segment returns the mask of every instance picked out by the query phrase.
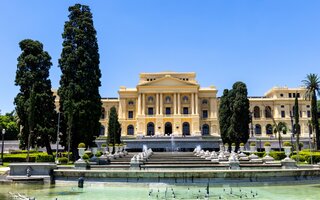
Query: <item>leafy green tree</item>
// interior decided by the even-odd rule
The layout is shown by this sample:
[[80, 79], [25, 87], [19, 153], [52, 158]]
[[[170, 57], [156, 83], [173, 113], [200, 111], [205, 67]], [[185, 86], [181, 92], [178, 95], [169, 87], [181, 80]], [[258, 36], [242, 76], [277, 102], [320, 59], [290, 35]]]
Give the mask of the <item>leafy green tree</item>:
[[228, 134], [228, 129], [230, 125], [230, 118], [231, 114], [229, 98], [227, 97], [229, 97], [228, 93], [229, 93], [228, 89], [223, 90], [223, 94], [220, 99], [219, 110], [219, 120], [220, 132], [223, 144], [224, 143], [232, 144], [230, 138]]
[[[35, 41], [30, 39], [26, 39], [21, 41], [19, 44], [22, 51], [21, 55], [18, 58], [18, 62], [16, 74], [15, 84], [20, 86], [20, 90], [15, 99], [16, 111], [19, 118], [19, 122], [18, 125], [21, 126], [21, 131], [19, 135], [20, 147], [24, 149], [28, 147], [28, 139], [30, 136], [30, 147], [46, 147], [47, 153], [52, 154], [50, 142], [56, 142], [55, 131], [55, 121], [56, 115], [53, 94], [51, 90], [51, 82], [49, 79], [49, 70], [52, 64], [50, 55], [47, 52], [43, 50], [43, 46], [39, 41]], [[29, 136], [32, 131], [33, 134]]]
[[234, 84], [231, 92], [229, 92], [229, 99], [231, 100], [231, 104], [230, 109], [231, 107], [230, 125], [228, 129], [228, 134], [232, 142], [236, 143], [237, 147], [241, 143], [245, 143], [248, 141], [249, 137], [249, 125], [250, 121], [249, 102], [247, 95], [247, 89], [246, 85], [242, 82], [236, 82]]
[[58, 94], [60, 98], [60, 111], [65, 124], [61, 126], [63, 135], [61, 138], [61, 144], [66, 147], [68, 146], [68, 139], [70, 135], [70, 143], [74, 159], [78, 159], [77, 145], [82, 142], [90, 146], [94, 143], [95, 137], [99, 135], [101, 125], [99, 121], [101, 114], [101, 98], [99, 92], [101, 73], [99, 67], [99, 57], [97, 40], [96, 35], [96, 31], [93, 24], [92, 14], [89, 7], [81, 4], [76, 4], [73, 6], [69, 7], [69, 20], [65, 22], [64, 31], [62, 35], [63, 41], [63, 48], [59, 62], [59, 66], [62, 72]]
[[113, 106], [110, 110], [108, 125], [108, 139], [107, 143], [110, 145], [114, 146], [115, 144], [119, 144], [121, 143], [120, 139], [121, 135], [121, 126], [118, 120], [118, 115], [115, 107]]
[[295, 101], [293, 113], [294, 115], [294, 133], [296, 136], [296, 148], [298, 152], [299, 152], [300, 134], [301, 132], [299, 122], [299, 107], [297, 93], [295, 96]]
[[0, 132], [3, 128], [6, 129], [5, 140], [17, 140], [18, 138], [19, 129], [18, 126], [17, 122], [18, 120], [14, 111], [10, 113], [6, 113], [5, 115], [0, 115]]
[[282, 142], [282, 138], [281, 134], [286, 134], [288, 130], [287, 125], [285, 122], [282, 122], [276, 123], [274, 120], [273, 131], [276, 135], [277, 133], [279, 145], [279, 151], [281, 151]]
[[319, 150], [320, 150], [320, 134], [318, 117], [317, 104], [317, 95], [320, 95], [320, 82], [319, 77], [315, 74], [308, 74], [305, 80], [302, 81], [306, 87], [307, 91], [306, 92], [306, 98], [310, 100], [311, 98], [311, 107], [312, 123], [312, 127], [315, 132], [316, 138], [316, 149]]

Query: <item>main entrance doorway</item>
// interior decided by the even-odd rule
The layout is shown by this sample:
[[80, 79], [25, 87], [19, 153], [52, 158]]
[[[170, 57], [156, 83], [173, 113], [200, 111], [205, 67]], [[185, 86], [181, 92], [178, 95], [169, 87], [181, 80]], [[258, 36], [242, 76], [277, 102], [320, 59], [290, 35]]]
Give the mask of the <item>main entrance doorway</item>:
[[166, 122], [168, 123], [165, 123], [165, 134], [170, 135], [172, 134], [172, 124], [170, 122]]

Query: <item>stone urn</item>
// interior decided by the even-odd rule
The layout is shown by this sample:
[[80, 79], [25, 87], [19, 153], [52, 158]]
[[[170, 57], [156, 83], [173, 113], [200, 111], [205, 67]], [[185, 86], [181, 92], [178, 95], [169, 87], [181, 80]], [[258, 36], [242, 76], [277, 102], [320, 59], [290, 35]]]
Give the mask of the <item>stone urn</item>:
[[91, 151], [92, 151], [93, 156], [94, 158], [97, 153], [98, 148], [96, 147], [92, 147]]
[[112, 154], [113, 150], [113, 146], [109, 146], [108, 149], [109, 147], [109, 153]]
[[271, 150], [271, 146], [264, 146], [266, 154], [266, 156], [269, 156]]
[[249, 157], [250, 160], [254, 160], [260, 158], [258, 156], [253, 153], [257, 151], [256, 148], [256, 146], [251, 144], [250, 146], [250, 150], [251, 154]]
[[266, 163], [267, 162], [274, 161], [274, 158], [269, 155], [271, 150], [271, 146], [267, 145], [269, 146], [264, 146], [266, 154], [265, 158], [264, 156], [262, 160]]
[[87, 148], [78, 148], [78, 152], [80, 157], [80, 160], [83, 160], [83, 157], [85, 153], [85, 149]]
[[289, 157], [291, 153], [291, 146], [284, 146], [283, 149], [284, 147], [285, 155], [288, 156], [284, 159], [291, 159]]
[[236, 146], [234, 145], [231, 146], [231, 151], [234, 152], [235, 152]]
[[107, 145], [106, 147], [103, 147], [103, 150], [104, 154], [109, 154]]

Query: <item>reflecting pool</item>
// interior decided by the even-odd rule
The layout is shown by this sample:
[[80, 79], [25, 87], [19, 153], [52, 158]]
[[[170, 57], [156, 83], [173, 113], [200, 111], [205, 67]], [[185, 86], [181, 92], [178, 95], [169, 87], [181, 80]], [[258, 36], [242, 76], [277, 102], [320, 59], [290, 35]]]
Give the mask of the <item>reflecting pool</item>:
[[157, 183], [99, 183], [85, 182], [84, 188], [77, 188], [77, 182], [60, 182], [53, 186], [48, 185], [26, 184], [1, 184], [0, 189], [0, 199], [14, 199], [14, 197], [33, 197], [37, 200], [91, 200], [107, 199], [116, 200], [133, 199], [131, 200], [162, 199], [183, 199], [187, 200], [200, 199], [237, 199], [280, 200], [284, 200], [288, 199], [293, 200], [316, 200], [320, 199], [320, 184], [309, 184], [297, 185], [293, 184], [289, 185], [271, 185], [249, 186], [222, 185], [218, 186], [200, 185], [176, 185]]

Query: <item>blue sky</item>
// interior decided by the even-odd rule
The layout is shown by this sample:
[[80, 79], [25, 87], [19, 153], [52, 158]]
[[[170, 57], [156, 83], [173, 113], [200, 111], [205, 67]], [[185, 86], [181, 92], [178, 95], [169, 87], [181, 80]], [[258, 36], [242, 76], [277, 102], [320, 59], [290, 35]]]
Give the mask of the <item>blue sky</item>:
[[245, 0], [241, 1], [221, 0], [110, 0], [83, 1], [5, 0], [1, 2], [2, 9], [0, 13], [0, 83], [1, 87], [0, 109], [2, 114], [14, 110], [13, 100], [19, 89], [14, 83], [17, 61], [20, 51], [18, 45], [19, 41], [28, 38], [38, 40], [44, 44], [44, 48], [51, 55], [53, 64], [50, 75], [53, 87], [58, 88], [61, 73], [57, 63], [62, 49], [62, 35], [64, 23], [68, 18], [68, 7], [76, 3], [89, 5], [93, 14], [95, 27], [97, 31], [100, 57], [100, 68], [102, 73], [100, 93], [102, 97], [118, 97], [117, 92], [120, 86], [135, 87], [138, 81], [139, 73], [144, 72], [174, 71], [185, 72], [196, 72], [198, 81], [203, 87], [214, 85], [218, 88], [220, 96], [224, 88], [231, 88], [232, 84], [237, 81], [246, 82], [250, 96], [262, 96], [269, 89], [274, 86], [298, 87], [308, 73], [316, 73], [320, 75], [320, 1], [276, 0]]

